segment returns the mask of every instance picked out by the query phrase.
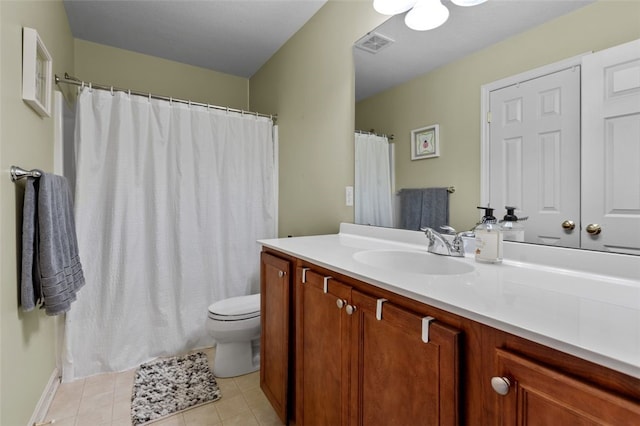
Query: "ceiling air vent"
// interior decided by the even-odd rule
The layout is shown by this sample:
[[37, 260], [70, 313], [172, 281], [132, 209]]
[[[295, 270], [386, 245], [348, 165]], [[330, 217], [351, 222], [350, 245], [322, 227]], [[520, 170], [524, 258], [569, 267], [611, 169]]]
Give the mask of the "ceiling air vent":
[[355, 45], [358, 48], [369, 52], [375, 54], [394, 43], [394, 40], [390, 38], [378, 33], [373, 32], [369, 33], [356, 42]]

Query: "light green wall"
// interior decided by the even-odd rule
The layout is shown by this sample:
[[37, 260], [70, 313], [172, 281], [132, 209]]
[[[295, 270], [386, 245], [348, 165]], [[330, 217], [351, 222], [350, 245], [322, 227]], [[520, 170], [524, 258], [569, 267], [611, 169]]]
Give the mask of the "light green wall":
[[[478, 218], [476, 207], [480, 199], [480, 87], [493, 81], [590, 51], [597, 51], [635, 39], [640, 38], [640, 1], [613, 1], [605, 0], [583, 8], [438, 69], [404, 84], [358, 103], [356, 110], [356, 128], [366, 129], [375, 127], [376, 131], [396, 135], [396, 188], [455, 185], [457, 191], [451, 197], [451, 225], [458, 229], [470, 229]], [[440, 158], [410, 161], [410, 133], [412, 129], [435, 123], [440, 124], [441, 154]]]
[[28, 168], [53, 169], [53, 118], [40, 118], [22, 99], [22, 26], [35, 28], [52, 56], [54, 72], [60, 73], [73, 68], [73, 43], [62, 1], [57, 0], [39, 1], [15, 1], [1, 0], [0, 5], [0, 153], [0, 198], [1, 202], [0, 219], [0, 425], [26, 425], [55, 368], [55, 323], [60, 319], [48, 317], [40, 310], [24, 313], [20, 309], [18, 303], [19, 276], [18, 255], [21, 221], [20, 216], [23, 194], [23, 184], [15, 184], [10, 181], [9, 168], [13, 164]]
[[75, 39], [75, 77], [98, 84], [102, 84], [188, 100], [239, 109], [248, 109], [249, 101], [249, 83], [248, 79], [185, 64], [82, 40]]
[[354, 184], [354, 67], [352, 53], [353, 42], [384, 21], [385, 17], [374, 12], [369, 1], [330, 1], [250, 79], [251, 110], [278, 114], [280, 151], [279, 162], [279, 231], [281, 236], [335, 233], [341, 221], [353, 222], [353, 207], [345, 207], [345, 186]]
[[53, 58], [54, 72], [61, 76], [66, 72], [90, 81], [196, 101], [248, 110], [249, 79], [239, 77], [72, 38], [62, 2], [58, 0], [28, 1], [14, 1], [0, 0], [1, 61], [0, 70], [1, 83], [0, 122], [0, 162], [4, 175], [0, 182], [0, 197], [3, 207], [0, 211], [0, 275], [2, 282], [0, 291], [1, 317], [0, 340], [0, 425], [25, 425], [33, 412], [55, 367], [56, 339], [56, 322], [62, 319], [47, 317], [40, 311], [22, 313], [18, 304], [18, 244], [23, 185], [10, 182], [8, 170], [12, 164], [28, 168], [53, 169], [53, 118], [42, 119], [21, 100], [22, 40], [22, 26], [28, 26], [37, 29]]

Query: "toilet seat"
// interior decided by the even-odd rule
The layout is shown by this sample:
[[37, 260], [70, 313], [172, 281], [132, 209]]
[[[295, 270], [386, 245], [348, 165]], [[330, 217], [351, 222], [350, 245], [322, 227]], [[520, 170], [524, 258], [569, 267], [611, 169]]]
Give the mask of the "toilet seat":
[[253, 295], [234, 297], [222, 300], [211, 304], [208, 309], [209, 315], [207, 316], [211, 319], [219, 321], [239, 321], [259, 317], [260, 315], [260, 294], [253, 294]]

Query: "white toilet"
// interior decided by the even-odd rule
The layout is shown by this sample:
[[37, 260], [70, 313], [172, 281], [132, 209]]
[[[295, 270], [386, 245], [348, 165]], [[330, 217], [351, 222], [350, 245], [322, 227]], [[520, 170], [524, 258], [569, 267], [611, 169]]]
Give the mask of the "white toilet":
[[260, 335], [261, 331], [260, 318], [260, 293], [247, 296], [233, 297], [216, 302], [209, 306], [208, 313], [207, 327], [211, 335], [217, 343], [214, 362], [213, 372], [216, 377], [222, 378], [239, 376], [258, 370], [260, 363]]

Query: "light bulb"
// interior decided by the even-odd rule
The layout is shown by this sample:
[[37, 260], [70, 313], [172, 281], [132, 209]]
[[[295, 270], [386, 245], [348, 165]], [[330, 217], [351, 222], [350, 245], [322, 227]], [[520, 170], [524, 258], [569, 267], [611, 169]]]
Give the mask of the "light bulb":
[[398, 14], [403, 13], [412, 8], [416, 4], [417, 0], [374, 0], [373, 5], [374, 9], [379, 13], [385, 15], [394, 15]]
[[438, 0], [418, 0], [418, 1], [411, 11], [409, 11], [405, 17], [405, 22], [408, 27], [414, 30], [421, 31], [431, 30], [440, 26], [446, 22], [449, 16], [449, 10]]
[[470, 6], [474, 6], [485, 2], [488, 0], [451, 0], [452, 3], [458, 6], [468, 7]]

